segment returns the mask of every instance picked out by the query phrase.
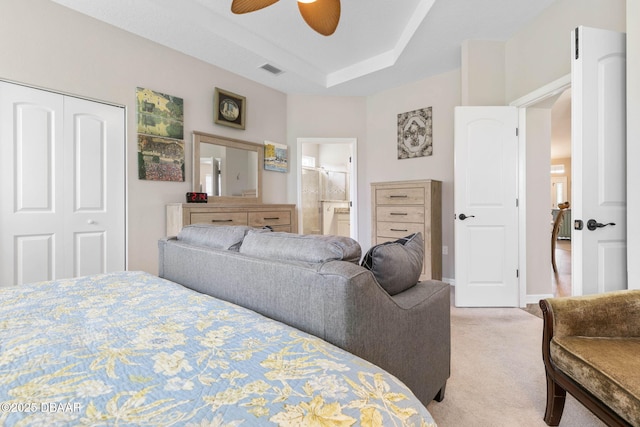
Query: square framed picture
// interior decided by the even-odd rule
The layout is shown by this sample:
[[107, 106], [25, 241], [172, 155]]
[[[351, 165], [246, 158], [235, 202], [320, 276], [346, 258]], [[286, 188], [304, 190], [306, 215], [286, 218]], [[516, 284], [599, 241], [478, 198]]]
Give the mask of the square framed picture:
[[264, 169], [269, 171], [284, 172], [288, 172], [288, 147], [286, 144], [282, 144], [269, 141], [264, 141]]
[[432, 107], [428, 107], [400, 114], [397, 117], [397, 151], [398, 159], [404, 159], [428, 156], [433, 155], [433, 138], [432, 115]]
[[245, 130], [246, 102], [246, 98], [245, 97], [216, 87], [214, 93], [214, 122], [217, 124], [231, 127]]

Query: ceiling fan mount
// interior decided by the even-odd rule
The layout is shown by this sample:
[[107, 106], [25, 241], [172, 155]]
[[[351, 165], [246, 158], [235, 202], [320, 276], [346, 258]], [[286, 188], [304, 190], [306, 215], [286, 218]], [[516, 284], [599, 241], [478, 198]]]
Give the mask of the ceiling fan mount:
[[[325, 36], [328, 36], [334, 33], [338, 25], [340, 17], [340, 0], [298, 0], [298, 6], [300, 13], [307, 24], [317, 32]], [[256, 11], [269, 6], [280, 0], [233, 0], [231, 11], [235, 14], [242, 14]]]

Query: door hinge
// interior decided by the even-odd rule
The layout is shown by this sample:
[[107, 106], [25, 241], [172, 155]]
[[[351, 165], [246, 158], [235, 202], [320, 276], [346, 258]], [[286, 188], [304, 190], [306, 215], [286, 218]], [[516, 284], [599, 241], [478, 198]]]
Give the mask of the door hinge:
[[349, 163], [352, 163], [352, 158], [350, 155], [349, 159]]
[[353, 207], [353, 205], [352, 201], [349, 201], [349, 207]]
[[519, 136], [519, 128], [516, 128], [515, 131], [516, 136]]
[[578, 26], [575, 30], [575, 58], [576, 60], [579, 59], [579, 28]]
[[518, 207], [519, 207], [519, 200], [517, 197], [515, 200], [515, 206]]
[[516, 272], [516, 277], [519, 278], [519, 269], [517, 269]]

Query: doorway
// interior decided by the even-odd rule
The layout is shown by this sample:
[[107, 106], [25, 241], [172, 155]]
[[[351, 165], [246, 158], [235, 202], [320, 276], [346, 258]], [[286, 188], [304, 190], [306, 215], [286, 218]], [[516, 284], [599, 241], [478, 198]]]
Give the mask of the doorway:
[[[552, 269], [551, 264], [551, 240], [552, 212], [550, 208], [550, 194], [549, 189], [551, 185], [550, 163], [551, 155], [551, 114], [549, 110], [560, 96], [571, 87], [571, 75], [569, 74], [538, 89], [512, 102], [510, 105], [520, 108], [518, 121], [519, 135], [519, 205], [518, 233], [520, 236], [518, 248], [519, 256], [520, 306], [524, 307], [528, 304], [537, 304], [541, 298], [553, 297], [551, 282]], [[547, 127], [537, 132], [536, 119], [541, 119], [538, 123], [542, 123]]]
[[298, 138], [298, 195], [299, 217], [299, 233], [306, 234], [339, 235], [350, 237], [357, 240], [357, 213], [356, 138]]
[[571, 241], [572, 223], [571, 204], [572, 200], [571, 193], [571, 167], [572, 163], [571, 142], [571, 88], [562, 92], [551, 106], [550, 172], [551, 178], [551, 192], [550, 204], [553, 224], [557, 227], [552, 236], [553, 241], [551, 246], [552, 254], [556, 268], [551, 274], [552, 293], [556, 297], [572, 296], [571, 281], [571, 256], [572, 252]]

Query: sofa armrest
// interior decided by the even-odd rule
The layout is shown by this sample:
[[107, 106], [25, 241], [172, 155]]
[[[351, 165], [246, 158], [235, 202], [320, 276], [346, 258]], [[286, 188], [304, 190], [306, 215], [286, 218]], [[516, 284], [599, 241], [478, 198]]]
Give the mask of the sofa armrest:
[[540, 302], [544, 312], [548, 311], [549, 319], [552, 323], [552, 336], [623, 337], [640, 337], [640, 290], [627, 290], [587, 296], [558, 298], [549, 298]]

